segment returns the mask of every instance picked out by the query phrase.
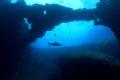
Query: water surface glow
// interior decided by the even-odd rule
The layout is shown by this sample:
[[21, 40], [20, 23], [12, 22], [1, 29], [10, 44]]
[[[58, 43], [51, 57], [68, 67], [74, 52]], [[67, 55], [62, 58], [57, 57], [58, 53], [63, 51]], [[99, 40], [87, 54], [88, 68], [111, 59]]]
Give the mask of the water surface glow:
[[[85, 8], [89, 9], [96, 8], [96, 4], [100, 1], [98, 0], [25, 0], [26, 4], [29, 5], [39, 4], [43, 5], [50, 4], [56, 4], [67, 7], [71, 8], [75, 10], [75, 9], [79, 9], [82, 8], [80, 9]], [[18, 1], [16, 0], [11, 0], [11, 3], [15, 3]]]

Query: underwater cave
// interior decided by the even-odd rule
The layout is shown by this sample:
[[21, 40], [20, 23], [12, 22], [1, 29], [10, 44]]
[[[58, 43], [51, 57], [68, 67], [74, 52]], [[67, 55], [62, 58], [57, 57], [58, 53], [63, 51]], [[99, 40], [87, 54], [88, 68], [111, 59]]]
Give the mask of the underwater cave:
[[[109, 27], [102, 25], [96, 25], [94, 24], [94, 20], [87, 21], [83, 20], [75, 21], [76, 20], [68, 22], [63, 22], [58, 25], [54, 26], [54, 28], [48, 31], [44, 32], [44, 33], [43, 37], [39, 38], [37, 38], [37, 40], [35, 42], [31, 43], [32, 48], [33, 47], [40, 48], [52, 48], [67, 47], [78, 46], [86, 44], [95, 43], [99, 43], [106, 42], [104, 43], [111, 41], [117, 41], [117, 39], [112, 31]], [[91, 0], [93, 1], [85, 0], [78, 0], [74, 1], [74, 4], [72, 0], [71, 1], [69, 0], [50, 0], [46, 1], [34, 0], [25, 0], [26, 4], [29, 6], [31, 6], [35, 4], [45, 5], [48, 4], [56, 4], [67, 7], [72, 8], [73, 10], [86, 8], [87, 9], [92, 9], [96, 8], [96, 4], [100, 2], [99, 0]], [[47, 11], [44, 10], [43, 14], [46, 15], [47, 15]], [[12, 3], [14, 3], [18, 1], [16, 0], [12, 0], [11, 4]], [[54, 44], [57, 43], [61, 45]], [[26, 17], [25, 19], [27, 20]], [[98, 18], [97, 20], [99, 20]], [[52, 44], [53, 42], [53, 46]], [[54, 15], [54, 12], [53, 13]], [[28, 24], [29, 26], [29, 23]]]
[[[11, 2], [0, 6], [1, 13], [0, 20], [1, 43], [2, 48], [0, 52], [1, 54], [0, 58], [1, 64], [6, 69], [2, 71], [5, 73], [5, 80], [88, 80], [90, 79], [95, 80], [100, 79], [119, 80], [120, 68], [120, 47], [119, 43], [120, 39], [119, 30], [120, 32], [119, 25], [119, 20], [116, 19], [120, 16], [119, 11], [116, 7], [120, 8], [119, 5], [114, 5], [120, 2], [115, 2], [111, 0], [72, 0], [7, 0]], [[5, 9], [7, 11], [1, 11]], [[2, 8], [3, 6], [7, 9]], [[1, 1], [0, 5], [2, 2], [2, 0]]]

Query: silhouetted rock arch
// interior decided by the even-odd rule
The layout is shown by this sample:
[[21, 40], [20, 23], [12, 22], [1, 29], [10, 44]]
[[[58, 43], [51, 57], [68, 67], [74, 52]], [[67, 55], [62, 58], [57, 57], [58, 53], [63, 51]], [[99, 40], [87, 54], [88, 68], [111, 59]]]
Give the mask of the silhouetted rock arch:
[[[62, 22], [67, 22], [75, 20], [94, 20], [98, 18], [100, 19], [100, 21], [96, 21], [96, 25], [98, 24], [102, 24], [107, 26], [111, 28], [111, 29], [115, 34], [119, 41], [120, 42], [120, 5], [120, 0], [101, 0], [101, 3], [98, 3], [97, 8], [88, 10], [86, 9], [80, 10], [82, 9], [76, 10], [72, 10], [71, 8], [67, 8], [56, 4], [43, 6], [41, 5], [26, 6], [24, 0], [19, 0], [19, 2], [15, 4], [11, 4], [7, 3], [7, 0], [0, 0], [0, 49], [1, 47], [0, 54], [0, 58], [2, 62], [1, 63], [3, 71], [1, 71], [1, 74], [6, 74], [6, 72], [8, 72], [8, 75], [13, 74], [10, 72], [14, 72], [17, 68], [17, 61], [19, 61], [20, 57], [19, 55], [21, 55], [19, 52], [21, 49], [30, 43], [34, 41], [35, 41], [35, 39], [42, 36], [46, 30], [52, 29], [54, 26], [59, 24]], [[17, 31], [21, 29], [21, 22], [24, 17], [26, 17], [32, 25], [32, 29], [28, 32], [29, 35], [23, 38], [23, 37], [19, 35], [19, 31]], [[42, 14], [45, 9], [47, 11], [47, 15], [42, 15]], [[18, 56], [15, 58], [11, 58], [10, 55]], [[8, 80], [10, 79], [5, 79]], [[6, 69], [7, 71], [5, 71]], [[53, 14], [54, 13], [56, 14]], [[12, 64], [9, 64], [10, 63]], [[3, 72], [5, 73], [2, 73]]]

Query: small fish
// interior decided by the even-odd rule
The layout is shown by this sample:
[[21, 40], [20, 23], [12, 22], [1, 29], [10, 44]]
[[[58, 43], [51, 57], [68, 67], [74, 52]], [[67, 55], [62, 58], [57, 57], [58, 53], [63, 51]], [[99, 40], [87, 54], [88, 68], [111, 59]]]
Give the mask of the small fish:
[[56, 32], [54, 35], [55, 36], [57, 36]]
[[48, 42], [48, 46], [60, 46], [63, 45], [57, 42], [52, 43]]

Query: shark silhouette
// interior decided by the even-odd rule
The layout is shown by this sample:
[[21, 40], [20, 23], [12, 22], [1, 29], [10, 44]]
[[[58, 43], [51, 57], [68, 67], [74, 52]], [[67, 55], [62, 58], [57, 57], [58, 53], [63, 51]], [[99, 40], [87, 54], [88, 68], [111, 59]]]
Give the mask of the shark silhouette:
[[48, 42], [48, 46], [61, 46], [63, 45], [57, 42], [52, 42], [54, 43]]

